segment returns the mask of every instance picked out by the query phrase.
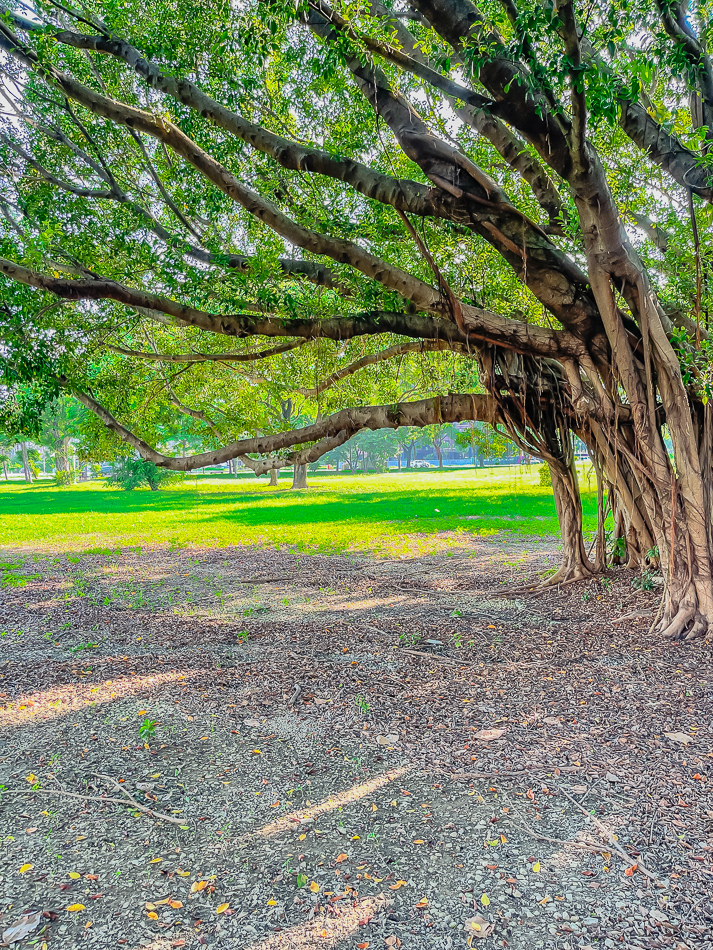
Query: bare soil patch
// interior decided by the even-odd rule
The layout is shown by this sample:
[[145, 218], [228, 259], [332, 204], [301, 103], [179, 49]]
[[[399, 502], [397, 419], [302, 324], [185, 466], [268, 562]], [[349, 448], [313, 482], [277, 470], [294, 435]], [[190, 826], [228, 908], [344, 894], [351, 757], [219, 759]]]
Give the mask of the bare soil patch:
[[[696, 948], [710, 946], [713, 921], [713, 736], [711, 730], [712, 644], [668, 644], [647, 634], [659, 593], [636, 590], [624, 569], [603, 581], [572, 585], [536, 598], [509, 599], [506, 588], [558, 565], [554, 543], [480, 539], [453, 553], [393, 560], [271, 552], [250, 548], [128, 550], [53, 556], [4, 553], [0, 594], [0, 836], [0, 936], [27, 913], [28, 936], [15, 946], [156, 948], [209, 946], [258, 950], [364, 947], [449, 950], [466, 946], [579, 948], [591, 946]], [[174, 821], [105, 799], [122, 799], [124, 787], [140, 806]]]

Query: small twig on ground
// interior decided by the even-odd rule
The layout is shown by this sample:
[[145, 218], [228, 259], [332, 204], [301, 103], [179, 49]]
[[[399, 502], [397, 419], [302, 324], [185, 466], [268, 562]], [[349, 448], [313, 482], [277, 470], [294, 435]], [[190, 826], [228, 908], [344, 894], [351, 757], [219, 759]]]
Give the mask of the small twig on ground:
[[300, 696], [303, 690], [302, 684], [297, 684], [291, 696], [288, 701], [288, 706], [294, 705]]
[[152, 817], [182, 826], [186, 824], [185, 819], [174, 818], [141, 805], [133, 799], [119, 799], [102, 796], [90, 796], [61, 790], [24, 788], [14, 789], [10, 788], [3, 790], [2, 794], [47, 794], [73, 798], [85, 801], [93, 801], [101, 803], [113, 803], [134, 808]]
[[430, 660], [457, 666], [475, 666], [475, 663], [466, 661], [461, 661], [448, 657], [443, 657], [430, 653], [403, 648], [399, 648], [398, 652], [403, 653]]
[[593, 843], [573, 840], [568, 840], [556, 838], [544, 835], [531, 828], [518, 816], [514, 823], [520, 828], [535, 839], [566, 846], [571, 846], [597, 854], [608, 853], [608, 848]]
[[636, 610], [617, 618], [612, 621], [614, 624], [637, 618], [641, 618], [651, 616], [653, 612], [650, 608], [645, 610]]
[[638, 869], [646, 876], [655, 881], [661, 881], [655, 873], [648, 870], [638, 858], [634, 859], [621, 848], [616, 841], [612, 832], [595, 816], [588, 811], [572, 796], [568, 793], [560, 786], [556, 788], [569, 800], [574, 804], [576, 808], [591, 820], [597, 827], [605, 838], [609, 845], [611, 850], [617, 853], [628, 864], [634, 863]]

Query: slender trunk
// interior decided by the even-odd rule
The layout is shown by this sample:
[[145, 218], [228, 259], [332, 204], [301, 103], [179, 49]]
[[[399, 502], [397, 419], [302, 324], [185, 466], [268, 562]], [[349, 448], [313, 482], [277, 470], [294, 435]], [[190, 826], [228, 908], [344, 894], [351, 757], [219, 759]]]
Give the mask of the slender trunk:
[[21, 448], [22, 462], [25, 481], [28, 483], [32, 483], [32, 472], [29, 463], [27, 448], [27, 444], [23, 441], [21, 444]]
[[5, 481], [9, 480], [8, 474], [7, 465], [6, 461], [3, 460], [3, 468]]
[[278, 485], [278, 470], [274, 468], [270, 470], [270, 480], [269, 484], [274, 487]]
[[307, 489], [307, 465], [295, 465], [293, 477], [292, 489]]
[[443, 456], [441, 446], [435, 443], [434, 444], [434, 449], [437, 457], [439, 470], [443, 468]]

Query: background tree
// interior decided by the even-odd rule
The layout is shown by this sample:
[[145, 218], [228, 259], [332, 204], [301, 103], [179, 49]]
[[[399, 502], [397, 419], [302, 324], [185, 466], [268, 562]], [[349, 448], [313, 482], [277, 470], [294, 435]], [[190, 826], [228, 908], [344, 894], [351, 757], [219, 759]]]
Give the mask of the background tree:
[[[713, 623], [713, 418], [708, 330], [713, 188], [713, 76], [709, 3], [614, 0], [605, 6], [577, 1], [414, 0], [411, 7], [314, 0], [174, 5], [148, 14], [144, 4], [93, 2], [81, 11], [38, 0], [29, 18], [22, 3], [10, 0], [0, 30], [6, 103], [0, 150], [5, 185], [2, 193], [3, 355], [7, 388], [1, 415], [32, 420], [32, 408], [63, 386], [132, 449], [165, 469], [184, 471], [242, 456], [258, 471], [308, 464], [364, 429], [420, 427], [471, 419], [502, 427], [519, 447], [549, 464], [564, 543], [564, 563], [552, 583], [588, 576], [573, 447], [575, 433], [586, 443], [622, 521], [631, 564], [658, 545], [667, 583], [661, 630], [667, 636], [699, 636]], [[274, 386], [305, 397], [310, 426], [264, 428], [260, 416], [263, 397]], [[161, 435], [178, 410], [209, 428], [208, 451], [180, 458]]]

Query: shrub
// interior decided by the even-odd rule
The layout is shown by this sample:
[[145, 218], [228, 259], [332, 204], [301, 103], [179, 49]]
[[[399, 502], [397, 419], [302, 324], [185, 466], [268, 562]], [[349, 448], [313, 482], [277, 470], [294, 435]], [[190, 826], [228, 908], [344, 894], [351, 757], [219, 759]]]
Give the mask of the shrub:
[[539, 469], [539, 482], [540, 486], [551, 486], [552, 484], [551, 472], [549, 466], [544, 462]]
[[147, 484], [152, 491], [158, 491], [161, 485], [176, 477], [176, 474], [159, 468], [152, 462], [142, 459], [123, 459], [117, 463], [114, 472], [109, 479], [109, 483], [126, 491], [130, 491]]
[[72, 469], [66, 470], [56, 470], [55, 475], [55, 482], [58, 487], [66, 487], [75, 483], [77, 475], [76, 470]]

